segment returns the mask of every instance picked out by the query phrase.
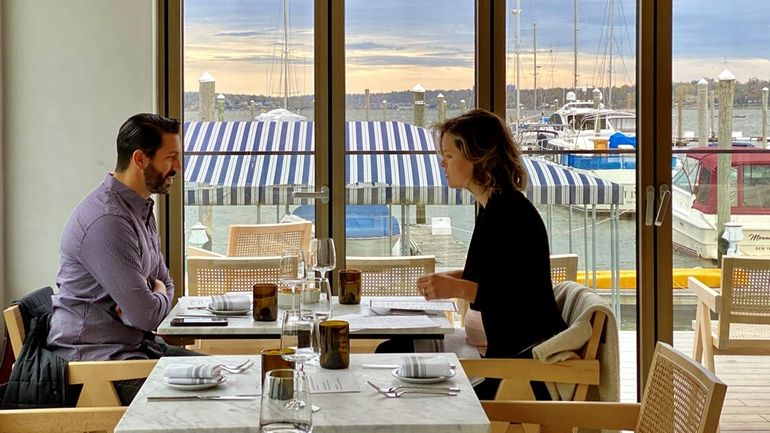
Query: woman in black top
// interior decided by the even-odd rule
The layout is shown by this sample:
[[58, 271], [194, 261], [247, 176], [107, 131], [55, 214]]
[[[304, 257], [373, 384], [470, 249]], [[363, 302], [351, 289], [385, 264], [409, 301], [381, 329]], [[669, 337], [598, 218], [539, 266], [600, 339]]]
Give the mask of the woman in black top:
[[[532, 347], [565, 329], [566, 325], [555, 302], [550, 275], [550, 259], [546, 229], [538, 212], [522, 193], [526, 186], [526, 174], [519, 150], [508, 128], [500, 118], [485, 110], [475, 108], [436, 127], [440, 140], [442, 163], [450, 188], [465, 188], [474, 195], [480, 207], [470, 244], [464, 270], [429, 274], [419, 278], [417, 285], [426, 299], [462, 298], [470, 302], [470, 308], [480, 313], [487, 340], [486, 358], [531, 358]], [[482, 398], [492, 398], [498, 384], [487, 380], [483, 389], [476, 389]], [[538, 398], [548, 398], [542, 387], [533, 387]]]

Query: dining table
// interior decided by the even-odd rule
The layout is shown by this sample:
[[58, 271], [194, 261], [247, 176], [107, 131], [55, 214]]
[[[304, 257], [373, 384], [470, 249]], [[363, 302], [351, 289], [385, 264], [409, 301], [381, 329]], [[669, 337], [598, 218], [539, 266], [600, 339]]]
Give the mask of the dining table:
[[[372, 302], [382, 301], [411, 303], [425, 300], [421, 296], [371, 297], [363, 296], [359, 304], [340, 304], [337, 298], [333, 298], [332, 311], [333, 318], [355, 320], [351, 323], [350, 338], [361, 338], [384, 339], [400, 336], [421, 339], [443, 339], [445, 335], [453, 333], [455, 328], [445, 313], [441, 312], [425, 313], [413, 312], [394, 314], [383, 314], [373, 311], [370, 307]], [[255, 321], [250, 313], [235, 315], [221, 315], [216, 317], [227, 317], [227, 326], [172, 326], [171, 321], [178, 317], [216, 316], [203, 308], [210, 298], [205, 297], [181, 297], [158, 327], [156, 333], [163, 337], [167, 337], [178, 342], [187, 339], [234, 339], [257, 338], [263, 339], [280, 338], [282, 318], [287, 309], [279, 306], [277, 321]], [[308, 304], [302, 308], [313, 309], [315, 304]]]
[[[317, 365], [305, 365], [304, 370], [310, 380], [333, 383], [348, 382], [347, 386], [339, 392], [318, 387], [322, 392], [311, 392], [311, 403], [321, 409], [312, 414], [312, 431], [316, 433], [338, 432], [375, 433], [435, 433], [451, 431], [461, 433], [488, 433], [490, 423], [456, 355], [452, 353], [437, 354], [420, 354], [420, 356], [445, 356], [454, 374], [440, 383], [421, 385], [433, 387], [455, 387], [459, 389], [454, 395], [409, 393], [396, 397], [388, 397], [370, 386], [367, 382], [384, 387], [410, 384], [398, 377], [394, 368], [403, 358], [405, 354], [351, 354], [349, 368], [339, 370], [326, 370]], [[224, 433], [258, 432], [261, 400], [261, 365], [259, 355], [230, 355], [199, 357], [164, 357], [159, 360], [116, 427], [115, 433], [177, 433], [220, 432]], [[226, 374], [226, 381], [212, 388], [201, 390], [181, 390], [168, 386], [164, 380], [164, 370], [170, 365], [201, 362], [237, 365], [248, 359], [253, 360], [254, 366], [238, 374]], [[197, 396], [245, 396], [240, 400], [209, 400]], [[183, 397], [187, 400], [154, 400], [158, 397]]]

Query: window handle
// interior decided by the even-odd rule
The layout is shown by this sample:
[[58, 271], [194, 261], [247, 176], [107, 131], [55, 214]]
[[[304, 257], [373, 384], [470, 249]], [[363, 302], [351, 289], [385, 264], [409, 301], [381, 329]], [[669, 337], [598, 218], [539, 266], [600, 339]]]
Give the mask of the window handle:
[[657, 214], [655, 221], [655, 226], [659, 227], [662, 225], [668, 206], [671, 194], [668, 185], [660, 185], [660, 202]]
[[320, 200], [322, 204], [329, 204], [329, 188], [325, 185], [320, 187], [320, 191], [316, 192], [310, 191], [295, 191], [291, 194], [293, 198], [302, 199], [311, 199]]
[[655, 194], [655, 190], [654, 186], [647, 186], [645, 192], [646, 190], [646, 196], [645, 219], [645, 226], [653, 226], [653, 218]]

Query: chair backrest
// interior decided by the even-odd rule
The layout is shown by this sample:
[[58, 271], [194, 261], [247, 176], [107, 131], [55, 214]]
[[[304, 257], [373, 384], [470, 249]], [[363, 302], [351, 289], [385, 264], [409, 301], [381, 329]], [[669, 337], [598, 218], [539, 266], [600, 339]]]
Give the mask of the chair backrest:
[[95, 407], [91, 408], [69, 408], [4, 410], [0, 411], [0, 425], [4, 426], [3, 431], [19, 433], [58, 432], [100, 432], [105, 431], [109, 433], [113, 432], [117, 424], [125, 412], [126, 407]]
[[639, 433], [676, 432], [688, 433], [715, 432], [718, 425], [727, 386], [711, 372], [685, 355], [664, 343], [658, 341], [645, 387], [635, 431]]
[[722, 310], [719, 317], [719, 332], [720, 346], [724, 346], [729, 338], [731, 324], [770, 324], [770, 257], [746, 257], [724, 256], [722, 266]]
[[367, 296], [420, 296], [416, 283], [418, 278], [423, 275], [435, 272], [435, 256], [429, 255], [422, 256], [368, 257], [357, 257], [347, 256], [346, 261], [347, 269], [362, 271], [362, 295]]
[[576, 254], [563, 254], [559, 255], [550, 255], [551, 278], [554, 285], [564, 281], [577, 281], [578, 257]]
[[207, 296], [221, 294], [228, 292], [245, 291], [250, 292], [254, 283], [277, 283], [280, 269], [280, 256], [270, 257], [187, 257], [187, 296]]
[[18, 359], [20, 353], [24, 342], [26, 338], [26, 333], [23, 322], [21, 311], [18, 305], [13, 305], [4, 310], [3, 314], [10, 341], [13, 351], [14, 357]]
[[308, 221], [272, 224], [236, 225], [230, 225], [227, 255], [231, 257], [250, 257], [281, 256], [286, 248], [300, 248], [304, 251], [308, 252], [311, 235], [312, 223]]

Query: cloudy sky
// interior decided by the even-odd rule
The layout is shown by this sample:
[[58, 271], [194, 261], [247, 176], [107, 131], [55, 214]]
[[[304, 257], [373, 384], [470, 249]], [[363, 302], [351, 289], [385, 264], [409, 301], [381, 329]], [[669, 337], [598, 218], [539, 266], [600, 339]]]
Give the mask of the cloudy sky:
[[[347, 93], [360, 93], [366, 88], [379, 92], [408, 89], [419, 83], [428, 89], [468, 89], [473, 82], [473, 0], [346, 0], [346, 35]], [[283, 86], [281, 68], [283, 36], [282, 0], [185, 0], [185, 90], [196, 90], [198, 78], [206, 70], [216, 78], [218, 92], [277, 94]], [[674, 0], [674, 81], [714, 77], [727, 67], [743, 82], [752, 77], [770, 79], [770, 0]], [[568, 0], [521, 0], [521, 33], [520, 78], [522, 88], [532, 88], [534, 73], [533, 50], [534, 39], [533, 23], [536, 23], [538, 87], [571, 85], [573, 62], [573, 2]], [[605, 86], [609, 83], [609, 0], [578, 0], [578, 64], [580, 85]], [[312, 0], [289, 0], [289, 86], [292, 93], [311, 93], [313, 52]], [[633, 83], [635, 62], [636, 2], [632, 0], [614, 0], [612, 19], [613, 83]], [[515, 26], [512, 13], [508, 18], [509, 59], [508, 81], [514, 83], [514, 54]], [[515, 0], [508, 0], [508, 11], [514, 10]]]

